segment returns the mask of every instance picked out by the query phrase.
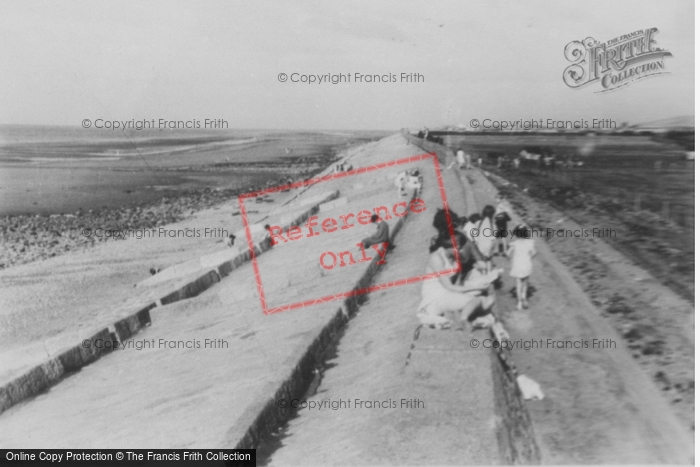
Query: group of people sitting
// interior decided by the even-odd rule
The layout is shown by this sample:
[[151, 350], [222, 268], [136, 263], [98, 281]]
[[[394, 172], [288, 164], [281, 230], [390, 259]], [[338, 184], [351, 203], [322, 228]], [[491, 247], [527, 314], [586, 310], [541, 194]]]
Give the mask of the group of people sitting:
[[[475, 328], [492, 326], [496, 321], [490, 309], [495, 301], [495, 283], [500, 280], [502, 269], [494, 267], [492, 260], [497, 255], [509, 256], [512, 261], [510, 276], [516, 278], [516, 293], [518, 301], [517, 309], [527, 308], [527, 282], [532, 270], [532, 258], [535, 253], [534, 242], [529, 236], [529, 230], [523, 224], [516, 227], [513, 232], [515, 239], [509, 246], [506, 242], [508, 236], [507, 223], [510, 217], [502, 197], [498, 209], [490, 205], [485, 206], [480, 214], [462, 217], [450, 210], [439, 209], [434, 218], [433, 225], [438, 233], [431, 241], [429, 258], [426, 272], [438, 276], [433, 279], [424, 280], [422, 284], [422, 296], [418, 316], [422, 324], [442, 329], [451, 327], [452, 321], [447, 316], [455, 314], [459, 329], [464, 329], [468, 321]], [[443, 272], [458, 268], [458, 272], [450, 275]]]
[[422, 188], [423, 179], [419, 169], [411, 169], [399, 173], [396, 178], [394, 183], [398, 190], [399, 197], [411, 195], [416, 191], [418, 195]]

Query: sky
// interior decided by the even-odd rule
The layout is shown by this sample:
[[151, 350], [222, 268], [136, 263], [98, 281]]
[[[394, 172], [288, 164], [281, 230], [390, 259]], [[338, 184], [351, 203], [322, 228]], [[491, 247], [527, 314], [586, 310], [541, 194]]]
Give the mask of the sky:
[[[82, 120], [225, 120], [230, 128], [293, 129], [371, 129], [382, 130], [468, 124], [470, 120], [606, 119], [636, 123], [694, 114], [694, 1], [442, 1], [208, 1], [69, 1], [0, 0], [0, 124], [31, 124], [80, 125]], [[563, 51], [569, 42], [590, 37], [602, 41], [656, 26], [656, 44], [674, 55], [664, 59], [669, 74], [648, 78], [612, 92], [600, 93], [600, 83], [573, 90], [561, 78], [568, 64]], [[291, 83], [291, 74], [384, 74], [421, 73], [423, 83]], [[287, 82], [278, 81], [279, 73], [287, 73]]]

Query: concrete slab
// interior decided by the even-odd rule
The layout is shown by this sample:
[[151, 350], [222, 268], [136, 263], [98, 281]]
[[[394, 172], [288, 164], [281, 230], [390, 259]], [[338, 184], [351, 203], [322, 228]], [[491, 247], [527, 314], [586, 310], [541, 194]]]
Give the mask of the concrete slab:
[[[259, 301], [245, 294], [241, 301], [236, 295], [239, 290], [256, 290], [252, 268], [248, 265], [233, 271], [218, 284], [218, 289], [211, 289], [192, 299], [151, 310], [152, 325], [146, 328], [124, 348], [106, 355], [98, 363], [88, 366], [45, 393], [12, 408], [0, 415], [0, 445], [55, 447], [70, 445], [93, 447], [154, 447], [218, 445], [229, 448], [231, 436], [242, 438], [249, 426], [235, 422], [247, 408], [268, 400], [287, 377], [301, 350], [310, 346], [338, 308], [338, 302], [316, 305], [268, 316], [262, 315]], [[347, 273], [314, 278], [297, 267], [302, 251], [274, 249], [260, 258], [260, 270], [286, 269], [290, 274], [287, 280], [275, 280], [266, 285], [266, 291], [283, 300], [295, 298], [296, 292], [288, 284], [300, 277], [310, 291], [314, 282], [319, 290], [352, 284], [363, 276], [363, 268], [348, 269]], [[383, 146], [386, 151], [374, 154], [396, 158], [408, 155], [404, 145], [397, 152], [389, 140]], [[224, 304], [220, 298], [224, 290], [232, 294]], [[119, 417], [101, 417], [94, 414], [119, 413]], [[181, 423], [195, 428], [191, 430], [180, 430]], [[161, 338], [167, 345], [160, 347]], [[177, 348], [168, 347], [172, 341]], [[225, 341], [228, 347], [218, 345]]]
[[319, 205], [319, 211], [321, 212], [325, 212], [337, 207], [345, 205], [348, 203], [348, 199], [346, 196], [330, 202], [324, 203]]
[[[416, 314], [421, 298], [421, 283], [415, 283], [370, 294], [356, 317], [350, 321], [316, 392], [307, 402], [317, 405], [313, 410], [300, 410], [282, 435], [282, 447], [272, 454], [268, 465], [490, 465], [499, 463], [490, 351], [485, 348], [472, 348], [468, 342], [473, 338], [485, 339], [487, 332], [438, 331], [420, 327]], [[376, 284], [401, 278], [425, 273], [430, 238], [434, 233], [431, 216], [413, 216], [399, 234], [391, 259], [374, 280]], [[455, 176], [447, 178], [450, 206], [461, 211], [466, 205]], [[435, 185], [430, 179], [425, 190], [425, 203], [434, 207], [440, 202]]]

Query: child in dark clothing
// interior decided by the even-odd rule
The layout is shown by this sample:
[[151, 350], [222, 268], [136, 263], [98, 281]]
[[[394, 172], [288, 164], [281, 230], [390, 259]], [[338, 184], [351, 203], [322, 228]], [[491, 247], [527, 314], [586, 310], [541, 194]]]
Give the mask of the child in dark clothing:
[[505, 256], [508, 246], [506, 241], [507, 235], [508, 237], [507, 228], [508, 222], [512, 220], [509, 214], [509, 207], [507, 202], [502, 195], [497, 195], [497, 201], [496, 214], [494, 218], [497, 232], [496, 233], [496, 238], [498, 238], [498, 254], [501, 254]]

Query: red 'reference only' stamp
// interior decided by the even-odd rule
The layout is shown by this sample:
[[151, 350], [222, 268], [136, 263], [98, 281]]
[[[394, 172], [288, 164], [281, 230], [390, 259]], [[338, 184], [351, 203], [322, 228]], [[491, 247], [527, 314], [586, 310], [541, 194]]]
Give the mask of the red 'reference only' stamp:
[[[439, 276], [453, 274], [459, 271], [459, 267], [364, 287], [276, 306], [269, 306], [264, 289], [253, 236], [244, 201], [278, 192], [304, 189], [314, 185], [386, 169], [398, 168], [405, 171], [404, 166], [426, 160], [432, 160], [443, 209], [450, 215], [438, 156], [434, 153], [427, 153], [341, 172], [333, 173], [301, 181], [242, 194], [238, 197], [241, 216], [245, 230], [257, 288], [263, 313], [267, 315], [364, 294], [393, 287], [410, 284]], [[273, 249], [280, 245], [293, 243], [303, 238], [312, 240], [317, 237], [351, 229], [357, 225], [364, 226], [371, 224], [372, 215], [377, 214], [380, 220], [400, 219], [404, 221], [407, 216], [420, 214], [427, 209], [424, 201], [420, 197], [405, 201], [401, 201], [384, 206], [376, 206], [373, 210], [364, 209], [343, 215], [329, 216], [322, 220], [316, 215], [308, 216], [305, 224], [293, 225], [286, 228], [271, 224], [268, 229], [270, 242]], [[356, 262], [351, 251], [323, 251], [318, 258], [319, 267], [327, 270], [371, 261], [373, 257], [367, 256], [367, 252], [376, 253], [378, 267], [386, 263], [387, 244], [377, 244], [365, 247], [360, 243], [356, 245], [355, 254], [360, 258]], [[458, 246], [448, 218], [455, 252]]]

